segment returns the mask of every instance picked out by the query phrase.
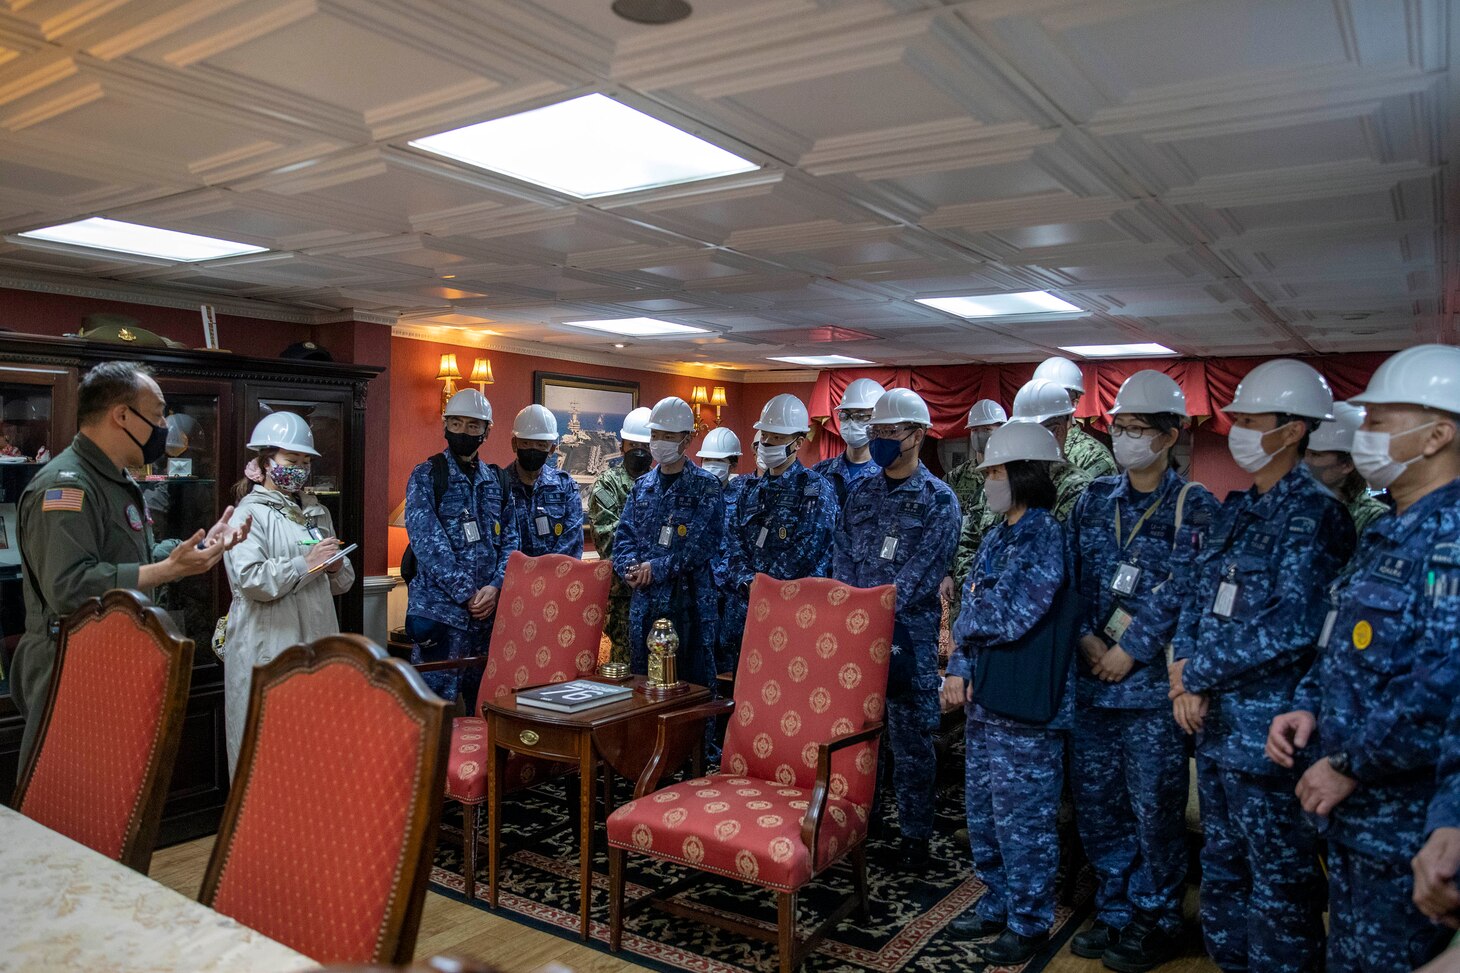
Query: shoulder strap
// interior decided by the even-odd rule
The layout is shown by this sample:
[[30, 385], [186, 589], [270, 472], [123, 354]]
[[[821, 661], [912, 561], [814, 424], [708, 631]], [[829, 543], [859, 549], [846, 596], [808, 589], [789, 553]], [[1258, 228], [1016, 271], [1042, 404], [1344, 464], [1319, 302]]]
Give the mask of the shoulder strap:
[[444, 453], [435, 453], [430, 456], [432, 485], [436, 506], [438, 510], [447, 490], [449, 474]]
[[501, 518], [504, 523], [510, 504], [510, 486], [505, 468], [489, 463], [488, 468], [495, 472], [499, 484], [500, 500], [501, 507], [499, 513]]
[[[1204, 486], [1197, 482], [1191, 481], [1184, 484], [1178, 493], [1174, 520], [1173, 535], [1179, 532], [1183, 521], [1184, 509], [1184, 504], [1188, 493], [1193, 487]], [[1173, 536], [1173, 550], [1175, 543], [1175, 537]]]

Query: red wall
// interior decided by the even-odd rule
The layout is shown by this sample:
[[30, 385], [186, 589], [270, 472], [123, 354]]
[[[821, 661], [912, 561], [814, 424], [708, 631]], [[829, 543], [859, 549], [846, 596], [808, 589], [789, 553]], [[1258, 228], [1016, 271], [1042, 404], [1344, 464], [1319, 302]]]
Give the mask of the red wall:
[[[441, 432], [441, 383], [436, 380], [441, 354], [454, 353], [464, 373], [478, 356], [490, 359], [496, 382], [485, 389], [493, 410], [494, 425], [481, 454], [488, 461], [505, 466], [513, 460], [510, 427], [516, 412], [533, 401], [535, 372], [540, 371], [640, 383], [639, 404], [651, 407], [660, 399], [674, 394], [688, 401], [694, 385], [715, 386], [714, 380], [569, 362], [558, 359], [498, 352], [467, 346], [396, 337], [391, 339], [390, 444], [387, 483], [388, 501], [378, 522], [384, 524], [403, 499], [410, 471], [431, 454], [445, 448]], [[742, 399], [745, 386], [738, 382], [724, 381], [728, 405], [721, 409], [722, 423], [734, 429], [748, 448], [750, 424]], [[398, 566], [407, 541], [404, 528], [389, 528], [388, 565]], [[713, 427], [714, 409], [704, 408], [701, 415]], [[761, 405], [754, 405], [757, 418]]]

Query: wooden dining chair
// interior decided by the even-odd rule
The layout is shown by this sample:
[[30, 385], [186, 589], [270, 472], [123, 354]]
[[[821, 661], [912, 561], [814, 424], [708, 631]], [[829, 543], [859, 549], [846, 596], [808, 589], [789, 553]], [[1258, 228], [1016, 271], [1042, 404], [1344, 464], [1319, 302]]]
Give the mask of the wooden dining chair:
[[[487, 657], [417, 665], [418, 671], [465, 667], [480, 661], [486, 667], [472, 715], [453, 719], [445, 788], [445, 799], [459, 802], [463, 809], [462, 838], [464, 893], [468, 901], [475, 897], [475, 876], [481, 808], [487, 799], [487, 722], [482, 716], [484, 703], [524, 688], [558, 683], [594, 674], [605, 619], [612, 568], [610, 561], [588, 562], [556, 553], [533, 558], [516, 551], [508, 559]], [[524, 789], [572, 770], [570, 765], [511, 753], [507, 758], [505, 774], [507, 791]]]
[[115, 589], [88, 600], [61, 622], [53, 673], [34, 749], [21, 773], [12, 806], [34, 820], [140, 872], [148, 871], [180, 740], [192, 670], [194, 642], [180, 635], [167, 615], [138, 591]]
[[432, 694], [414, 670], [360, 635], [335, 635], [292, 647], [255, 670], [237, 772], [199, 896], [201, 902], [306, 955], [325, 963], [408, 963], [412, 958], [434, 851], [445, 762], [445, 703]]
[[[777, 943], [781, 973], [790, 973], [834, 926], [856, 909], [869, 918], [865, 846], [873, 799], [892, 639], [895, 587], [859, 589], [828, 579], [778, 580], [762, 574], [754, 579], [736, 679], [737, 699], [712, 702], [659, 716], [655, 750], [637, 784], [634, 799], [609, 815], [610, 950], [620, 950], [624, 923], [625, 859], [629, 851], [691, 868], [687, 878], [645, 896], [636, 903]], [[702, 909], [674, 897], [704, 874], [716, 874], [774, 891], [778, 902], [778, 930], [769, 936], [757, 925], [713, 909]], [[817, 876], [850, 856], [855, 887], [807, 939], [797, 939], [797, 894]], [[703, 739], [705, 721], [733, 708], [719, 772], [660, 789], [659, 781], [683, 765]]]

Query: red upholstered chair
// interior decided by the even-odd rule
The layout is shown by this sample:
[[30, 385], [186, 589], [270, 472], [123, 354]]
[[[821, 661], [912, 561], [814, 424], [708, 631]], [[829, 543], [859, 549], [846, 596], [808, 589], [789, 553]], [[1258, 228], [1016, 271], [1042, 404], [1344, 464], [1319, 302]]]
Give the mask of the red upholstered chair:
[[[534, 558], [516, 551], [510, 556], [499, 600], [485, 669], [474, 711], [480, 715], [484, 703], [526, 687], [545, 685], [594, 674], [605, 619], [612, 566], [608, 561], [587, 562], [556, 553]], [[480, 808], [487, 800], [487, 721], [479, 716], [455, 718], [453, 724], [444, 796], [463, 805], [463, 865], [465, 897], [474, 899]], [[570, 766], [510, 753], [505, 772], [508, 791], [529, 787], [550, 776], [570, 772]], [[417, 667], [423, 670], [436, 667], [436, 663]]]
[[61, 623], [55, 669], [41, 721], [37, 745], [21, 774], [12, 806], [30, 818], [144, 874], [148, 870], [179, 743], [191, 677], [194, 642], [181, 636], [165, 614], [137, 591], [117, 589], [86, 601]]
[[[775, 890], [779, 906], [778, 944], [781, 970], [790, 973], [834, 925], [858, 907], [867, 915], [865, 840], [873, 797], [893, 627], [895, 588], [857, 589], [825, 578], [782, 581], [758, 574], [751, 589], [748, 616], [736, 678], [736, 698], [659, 716], [657, 747], [636, 787], [635, 799], [608, 816], [611, 921], [610, 948], [617, 951], [622, 939], [625, 855], [629, 850]], [[851, 857], [856, 889], [811, 937], [798, 943], [795, 931], [797, 891], [845, 855]], [[703, 721], [733, 707], [719, 773], [656, 790], [664, 774], [681, 766], [702, 736]], [[645, 897], [644, 903], [746, 934], [763, 935], [758, 928], [671, 899], [689, 880]]]
[[320, 962], [411, 962], [435, 843], [445, 762], [445, 703], [432, 694], [414, 670], [361, 636], [337, 635], [289, 648], [254, 673], [245, 733], [233, 785], [199, 897], [201, 902]]

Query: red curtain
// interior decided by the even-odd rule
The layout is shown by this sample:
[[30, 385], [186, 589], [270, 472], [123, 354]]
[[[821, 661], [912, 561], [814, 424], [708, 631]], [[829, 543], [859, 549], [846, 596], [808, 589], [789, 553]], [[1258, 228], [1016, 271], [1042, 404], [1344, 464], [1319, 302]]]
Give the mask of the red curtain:
[[[819, 458], [837, 455], [845, 446], [837, 434], [833, 407], [852, 380], [865, 377], [875, 379], [886, 388], [909, 387], [922, 396], [930, 409], [934, 438], [962, 437], [968, 408], [977, 400], [989, 397], [1009, 409], [1017, 390], [1032, 377], [1035, 363], [1014, 363], [823, 370], [819, 373], [810, 405], [812, 417], [825, 420], [824, 434], [817, 437]], [[1218, 359], [1132, 359], [1080, 363], [1087, 391], [1078, 406], [1077, 416], [1103, 428], [1120, 387], [1131, 374], [1142, 369], [1157, 369], [1174, 378], [1185, 391], [1189, 413], [1222, 435], [1231, 427], [1220, 408], [1232, 400], [1238, 382], [1266, 357]], [[1366, 387], [1370, 376], [1389, 353], [1363, 353], [1302, 358], [1328, 379], [1337, 400], [1352, 398]]]

